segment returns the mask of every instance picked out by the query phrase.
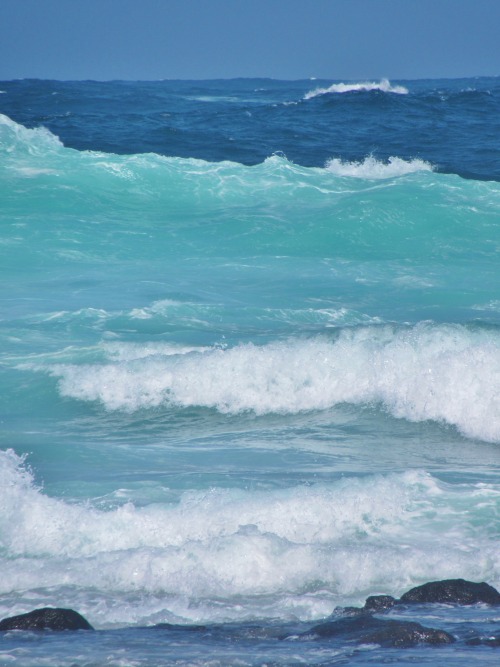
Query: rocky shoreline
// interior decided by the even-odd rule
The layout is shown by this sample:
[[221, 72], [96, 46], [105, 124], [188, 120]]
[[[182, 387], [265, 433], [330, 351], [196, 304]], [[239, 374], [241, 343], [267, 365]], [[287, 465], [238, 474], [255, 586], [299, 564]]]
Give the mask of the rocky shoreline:
[[[337, 608], [329, 618], [300, 634], [298, 638], [338, 638], [356, 644], [376, 644], [384, 648], [406, 648], [423, 644], [436, 646], [462, 642], [468, 646], [481, 646], [500, 647], [500, 627], [486, 637], [480, 635], [457, 637], [444, 630], [426, 627], [415, 621], [383, 618], [394, 607], [417, 612], [420, 605], [441, 604], [457, 606], [483, 605], [500, 606], [500, 593], [489, 584], [472, 582], [461, 579], [451, 579], [431, 582], [413, 588], [405, 593], [398, 599], [388, 595], [379, 595], [367, 597], [364, 607]], [[15, 631], [93, 631], [94, 629], [84, 617], [72, 609], [54, 608], [42, 608], [23, 614], [6, 618], [0, 621], [0, 632]], [[208, 631], [207, 626], [182, 626], [166, 624], [161, 624], [151, 627], [166, 630]], [[290, 635], [283, 635], [280, 639], [289, 639]]]

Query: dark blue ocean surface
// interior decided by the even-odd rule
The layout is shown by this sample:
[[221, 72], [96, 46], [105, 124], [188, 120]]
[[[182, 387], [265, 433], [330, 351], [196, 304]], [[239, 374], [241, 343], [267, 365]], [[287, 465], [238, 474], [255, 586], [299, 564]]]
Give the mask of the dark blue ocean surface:
[[1, 635], [0, 663], [23, 665], [266, 665], [331, 664], [494, 665], [500, 649], [480, 642], [499, 635], [499, 607], [434, 604], [390, 609], [384, 618], [413, 621], [451, 633], [457, 642], [438, 646], [389, 647], [354, 640], [347, 630], [330, 637], [307, 634], [315, 625], [376, 593], [396, 596], [426, 581], [458, 578], [500, 584], [500, 79], [479, 78], [466, 80], [357, 82], [244, 80], [222, 81], [97, 82], [11, 81], [0, 86], [0, 619], [45, 606], [71, 607], [84, 615], [98, 632], [59, 635], [11, 632]]
[[277, 81], [265, 79], [244, 79], [213, 81], [106, 82], [69, 82], [26, 80], [0, 83], [6, 95], [0, 99], [0, 111], [27, 127], [45, 126], [60, 138], [66, 146], [84, 150], [97, 150], [122, 154], [152, 152], [170, 156], [199, 158], [210, 161], [230, 160], [249, 165], [261, 162], [274, 153], [282, 153], [290, 160], [304, 166], [323, 166], [327, 160], [336, 157], [346, 161], [361, 161], [369, 154], [382, 161], [394, 156], [406, 159], [420, 158], [430, 162], [440, 171], [465, 177], [492, 180], [500, 180], [500, 159], [498, 141], [500, 134], [500, 77], [450, 80], [406, 81], [384, 85], [384, 81], [372, 84], [372, 90], [365, 90], [362, 84], [352, 84], [352, 90], [336, 90], [331, 81]]

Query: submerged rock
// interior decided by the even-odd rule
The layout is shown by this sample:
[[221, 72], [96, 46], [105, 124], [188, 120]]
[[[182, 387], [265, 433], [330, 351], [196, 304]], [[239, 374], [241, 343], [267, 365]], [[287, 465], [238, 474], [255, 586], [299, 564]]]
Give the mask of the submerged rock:
[[496, 647], [500, 648], [500, 631], [499, 634], [487, 637], [475, 637], [470, 639], [466, 641], [466, 644], [470, 646], [487, 645], [487, 646]]
[[19, 630], [51, 630], [55, 631], [72, 630], [93, 630], [92, 626], [77, 612], [71, 609], [53, 608], [42, 608], [23, 614], [7, 618], [0, 621], [0, 631]]
[[208, 627], [204, 625], [194, 625], [172, 624], [168, 623], [160, 623], [150, 627], [154, 629], [186, 632], [204, 632], [208, 630]]
[[401, 603], [445, 603], [466, 605], [470, 605], [482, 602], [492, 605], [500, 605], [500, 593], [494, 588], [485, 582], [479, 583], [472, 582], [461, 579], [446, 580], [431, 582], [425, 584], [414, 588], [402, 595], [399, 601]]
[[321, 624], [312, 628], [307, 634], [317, 635], [321, 637], [337, 637], [361, 644], [377, 644], [383, 647], [392, 647], [405, 648], [421, 644], [430, 644], [434, 645], [449, 644], [455, 641], [454, 637], [442, 630], [424, 627], [420, 623], [394, 620], [380, 619], [370, 615], [363, 615], [355, 618], [346, 618]]

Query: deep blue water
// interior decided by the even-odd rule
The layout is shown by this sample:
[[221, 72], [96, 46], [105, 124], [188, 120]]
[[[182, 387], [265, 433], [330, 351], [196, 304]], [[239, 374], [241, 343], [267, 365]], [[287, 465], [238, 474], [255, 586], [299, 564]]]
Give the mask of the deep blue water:
[[[459, 640], [451, 646], [396, 649], [353, 645], [346, 639], [297, 638], [340, 606], [361, 605], [369, 594], [397, 595], [428, 580], [462, 577], [500, 587], [500, 78], [359, 83], [257, 80], [132, 82], [62, 82], [29, 80], [0, 82], [0, 556], [0, 619], [41, 606], [73, 607], [100, 631], [74, 637], [9, 633], [0, 638], [0, 665], [262, 665], [400, 663], [443, 665], [497, 664], [498, 649], [466, 646], [467, 636], [499, 634], [499, 609], [434, 606], [388, 613], [449, 631]], [[206, 626], [204, 631], [158, 631], [157, 623]]]
[[210, 161], [230, 160], [247, 165], [260, 163], [276, 152], [301, 165], [323, 167], [326, 161], [334, 157], [347, 161], [363, 161], [369, 154], [385, 162], [391, 155], [408, 160], [419, 158], [428, 161], [441, 172], [485, 180], [500, 180], [498, 99], [500, 84], [499, 78], [478, 78], [474, 79], [400, 82], [391, 86], [407, 88], [408, 94], [385, 93], [383, 84], [373, 91], [355, 90], [343, 94], [327, 93], [304, 99], [309, 94], [331, 88], [331, 81], [277, 81], [266, 79], [245, 79], [210, 81], [116, 82], [68, 82], [25, 80], [3, 83], [2, 111], [26, 127], [45, 126], [60, 138], [66, 146], [82, 150], [96, 150], [121, 154], [152, 152], [169, 156], [197, 158]]

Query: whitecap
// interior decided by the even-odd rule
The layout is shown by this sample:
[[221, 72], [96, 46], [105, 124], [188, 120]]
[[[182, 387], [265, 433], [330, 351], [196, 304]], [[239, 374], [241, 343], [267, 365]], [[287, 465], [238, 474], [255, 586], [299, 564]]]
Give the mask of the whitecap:
[[393, 156], [389, 157], [387, 162], [380, 161], [372, 156], [368, 156], [362, 161], [343, 161], [338, 158], [333, 158], [327, 161], [325, 168], [336, 175], [368, 179], [384, 179], [397, 177], [420, 171], [433, 171], [433, 166], [428, 162], [418, 158], [407, 160]]
[[31, 129], [19, 124], [4, 114], [0, 114], [0, 151], [11, 153], [16, 150], [22, 149], [33, 155], [44, 153], [48, 150], [53, 151], [62, 147], [63, 145], [59, 138], [43, 126]]
[[413, 327], [379, 326], [361, 326], [343, 330], [331, 338], [321, 336], [308, 339], [294, 338], [265, 345], [241, 344], [234, 347], [174, 351], [156, 347], [138, 359], [139, 354], [119, 353], [116, 362], [96, 364], [55, 364], [31, 369], [48, 372], [58, 378], [60, 395], [84, 401], [99, 401], [109, 410], [134, 411], [162, 406], [214, 408], [222, 413], [237, 414], [248, 410], [260, 415], [271, 413], [290, 414], [313, 410], [325, 410], [342, 403], [380, 405], [395, 417], [415, 421], [433, 420], [453, 425], [465, 436], [500, 443], [500, 336], [493, 331], [468, 329], [462, 326], [422, 323]]
[[403, 95], [408, 94], [408, 90], [405, 86], [395, 85], [393, 86], [388, 79], [382, 79], [378, 82], [344, 83], [333, 84], [327, 88], [317, 88], [305, 94], [304, 99], [306, 100], [327, 94], [340, 94], [352, 92], [363, 92], [378, 91], [388, 93]]

